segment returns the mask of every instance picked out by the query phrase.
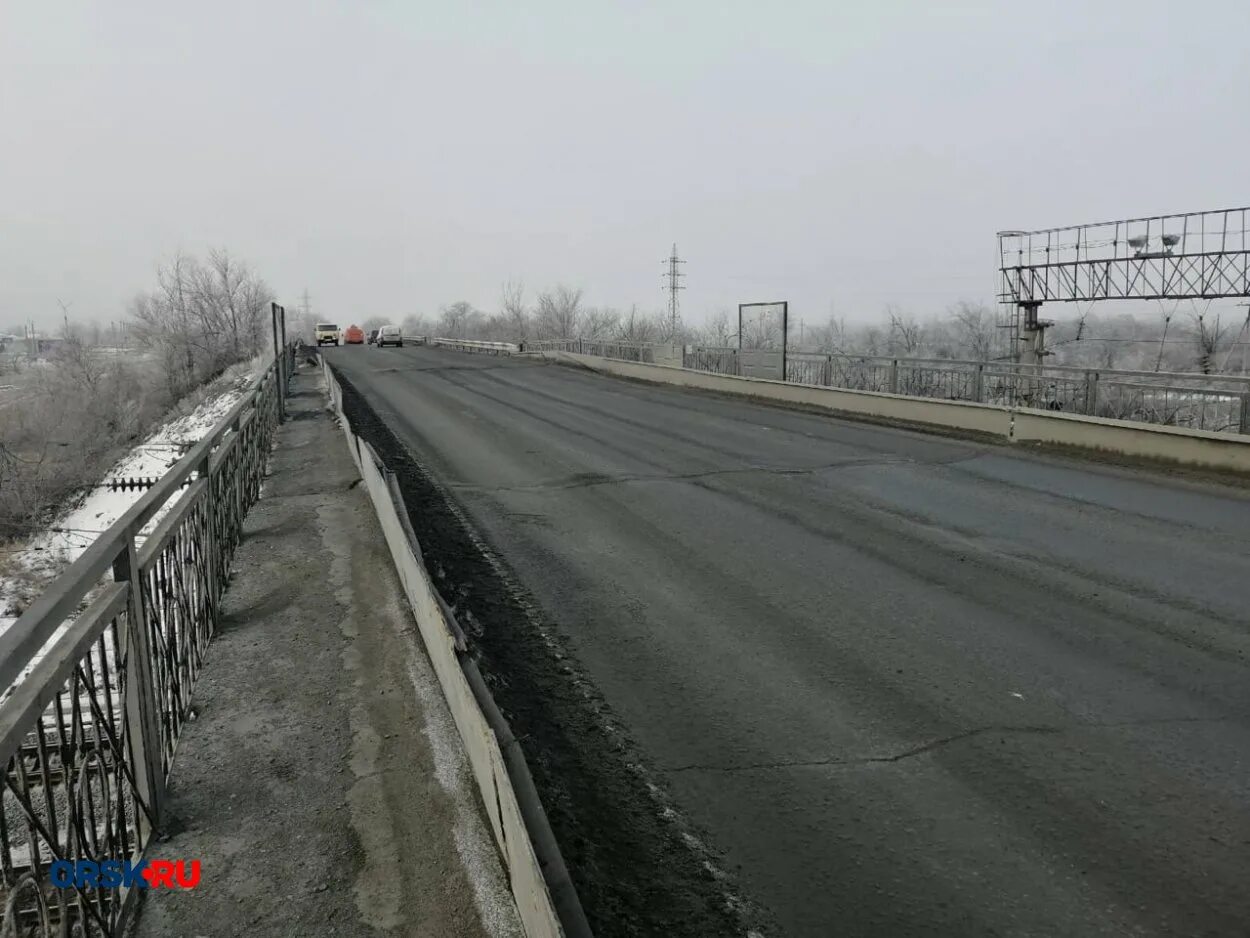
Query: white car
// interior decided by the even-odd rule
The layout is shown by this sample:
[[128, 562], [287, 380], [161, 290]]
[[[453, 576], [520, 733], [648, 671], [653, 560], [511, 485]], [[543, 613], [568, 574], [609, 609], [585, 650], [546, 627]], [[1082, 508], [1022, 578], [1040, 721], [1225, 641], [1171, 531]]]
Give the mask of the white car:
[[397, 325], [384, 325], [378, 331], [375, 345], [380, 348], [386, 345], [393, 345], [402, 348], [404, 343], [401, 327]]

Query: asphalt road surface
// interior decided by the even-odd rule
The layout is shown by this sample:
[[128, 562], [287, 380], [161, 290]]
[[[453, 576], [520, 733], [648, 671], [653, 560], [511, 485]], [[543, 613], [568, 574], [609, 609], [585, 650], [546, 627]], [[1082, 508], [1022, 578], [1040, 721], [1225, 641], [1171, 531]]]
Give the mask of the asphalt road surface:
[[1245, 491], [616, 380], [556, 365], [419, 348], [333, 350], [329, 355], [397, 433], [432, 468], [562, 633], [687, 818], [705, 833], [746, 892], [791, 936], [1250, 934], [1250, 504]]

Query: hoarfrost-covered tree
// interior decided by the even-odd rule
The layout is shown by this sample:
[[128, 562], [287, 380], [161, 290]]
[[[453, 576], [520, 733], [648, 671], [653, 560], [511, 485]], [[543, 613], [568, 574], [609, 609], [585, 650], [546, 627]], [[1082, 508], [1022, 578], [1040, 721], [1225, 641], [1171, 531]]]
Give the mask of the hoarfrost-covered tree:
[[553, 290], [545, 291], [538, 296], [536, 305], [537, 327], [538, 334], [543, 338], [564, 341], [568, 341], [579, 337], [582, 315], [581, 305], [584, 291], [561, 284]]
[[960, 300], [951, 307], [950, 315], [955, 325], [961, 345], [971, 359], [981, 361], [989, 360], [992, 352], [995, 328], [992, 313], [984, 303], [965, 300]]
[[639, 313], [636, 305], [632, 305], [629, 313], [621, 317], [617, 323], [616, 338], [621, 341], [636, 343], [645, 343], [657, 341], [657, 332], [654, 320], [644, 314]]
[[889, 353], [893, 355], [912, 357], [918, 355], [922, 345], [924, 329], [914, 316], [905, 313], [898, 307], [892, 304], [886, 307], [886, 313], [889, 319]]
[[485, 317], [469, 303], [465, 301], [458, 301], [443, 307], [440, 311], [439, 328], [439, 334], [444, 337], [455, 339], [464, 339], [473, 334]]
[[531, 328], [530, 315], [524, 299], [524, 287], [521, 281], [509, 280], [503, 284], [501, 290], [500, 315], [505, 332], [512, 341], [523, 342], [530, 338]]
[[140, 345], [155, 352], [162, 363], [169, 389], [176, 397], [235, 362], [252, 356], [267, 345], [272, 291], [264, 281], [223, 249], [211, 251], [209, 265], [203, 265], [193, 256], [180, 253], [157, 268], [157, 289], [138, 295], [131, 305], [132, 333]]

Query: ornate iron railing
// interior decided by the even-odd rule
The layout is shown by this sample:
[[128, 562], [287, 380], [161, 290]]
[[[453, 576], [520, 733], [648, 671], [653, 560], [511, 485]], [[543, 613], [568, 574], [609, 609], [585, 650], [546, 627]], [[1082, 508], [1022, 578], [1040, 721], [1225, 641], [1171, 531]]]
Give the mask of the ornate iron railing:
[[209, 435], [198, 443], [105, 532], [0, 636], [0, 756], [5, 769], [0, 808], [0, 936], [119, 935], [124, 927], [135, 887], [54, 887], [49, 874], [53, 861], [138, 861], [162, 820], [166, 783], [206, 647], [216, 630], [219, 607], [246, 511], [257, 500], [294, 361], [290, 353], [280, 356]]

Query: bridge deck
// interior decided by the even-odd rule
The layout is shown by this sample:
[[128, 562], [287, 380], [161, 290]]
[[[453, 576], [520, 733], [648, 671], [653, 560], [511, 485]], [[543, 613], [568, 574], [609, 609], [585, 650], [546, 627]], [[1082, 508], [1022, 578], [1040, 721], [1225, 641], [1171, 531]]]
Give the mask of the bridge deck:
[[[328, 355], [458, 503], [568, 647], [684, 817], [707, 836], [746, 893], [792, 935], [1016, 934], [1234, 933], [1250, 922], [1250, 502], [1242, 491], [601, 378], [559, 366], [425, 349], [336, 349]], [[508, 655], [487, 621], [481, 642], [498, 669], [539, 667]], [[575, 819], [589, 844], [610, 824], [601, 804]], [[510, 702], [535, 757], [542, 730], [514, 695]], [[592, 878], [571, 847], [575, 877]]]

